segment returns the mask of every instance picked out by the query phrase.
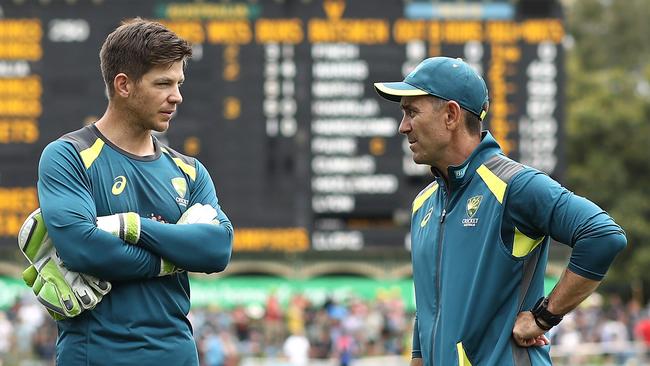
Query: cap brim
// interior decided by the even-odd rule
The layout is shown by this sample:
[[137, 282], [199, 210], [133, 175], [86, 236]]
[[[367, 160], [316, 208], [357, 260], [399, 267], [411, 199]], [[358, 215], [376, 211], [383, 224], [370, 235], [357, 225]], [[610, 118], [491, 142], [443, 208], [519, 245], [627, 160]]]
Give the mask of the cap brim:
[[407, 96], [416, 96], [427, 95], [430, 94], [409, 84], [404, 82], [379, 82], [373, 84], [378, 94], [382, 97], [388, 100], [395, 102], [400, 102], [402, 97]]

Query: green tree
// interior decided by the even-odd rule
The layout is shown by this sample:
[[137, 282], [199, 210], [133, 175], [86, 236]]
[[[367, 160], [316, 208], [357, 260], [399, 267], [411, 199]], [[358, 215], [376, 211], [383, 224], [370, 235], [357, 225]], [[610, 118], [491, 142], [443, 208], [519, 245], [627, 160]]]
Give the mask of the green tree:
[[573, 39], [567, 53], [567, 152], [569, 161], [566, 184], [578, 194], [587, 196], [609, 212], [626, 231], [628, 238], [628, 247], [619, 255], [607, 279], [608, 285], [620, 287], [641, 281], [650, 287], [650, 200], [650, 82], [650, 24], [650, 0], [582, 0], [569, 2], [566, 11], [568, 32]]

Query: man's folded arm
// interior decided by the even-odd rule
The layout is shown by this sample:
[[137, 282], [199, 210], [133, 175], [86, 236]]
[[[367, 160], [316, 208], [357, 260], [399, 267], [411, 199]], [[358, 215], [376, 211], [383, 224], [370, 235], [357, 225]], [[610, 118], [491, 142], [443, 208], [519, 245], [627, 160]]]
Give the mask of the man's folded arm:
[[177, 266], [187, 271], [211, 273], [223, 271], [229, 262], [232, 248], [233, 230], [231, 224], [205, 224], [201, 223], [185, 225], [172, 225], [156, 222], [152, 220], [141, 220], [140, 245], [168, 260]]
[[209, 224], [205, 223], [198, 223], [186, 225], [169, 225], [149, 220], [141, 220], [141, 228], [140, 239], [138, 244], [187, 271], [210, 273], [224, 271], [230, 259], [234, 234], [234, 230], [230, 221], [219, 205], [215, 188], [209, 173], [201, 163], [196, 160], [196, 178], [191, 183], [190, 198], [186, 213], [193, 209], [196, 204], [208, 205], [214, 208], [215, 221]]
[[91, 186], [83, 164], [73, 146], [66, 142], [58, 140], [50, 144], [44, 149], [39, 165], [38, 197], [48, 232], [61, 258], [68, 269], [77, 272], [90, 274], [108, 281], [150, 278], [158, 275], [160, 270], [160, 257], [141, 247], [130, 245], [118, 238], [97, 228], [95, 204], [91, 192]]

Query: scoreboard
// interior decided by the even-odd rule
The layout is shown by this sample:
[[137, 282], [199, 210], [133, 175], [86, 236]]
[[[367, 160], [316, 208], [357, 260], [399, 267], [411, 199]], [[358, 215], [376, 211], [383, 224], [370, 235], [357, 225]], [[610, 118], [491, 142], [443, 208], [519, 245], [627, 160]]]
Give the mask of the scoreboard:
[[557, 177], [562, 171], [563, 49], [564, 26], [557, 3], [530, 1], [304, 0], [208, 1], [120, 0], [3, 0], [0, 4], [0, 246], [15, 245], [15, 234], [26, 215], [39, 204], [36, 193], [37, 165], [41, 150], [51, 141], [101, 117], [107, 104], [99, 66], [99, 50], [106, 36], [125, 18], [140, 16], [162, 22], [193, 44], [194, 54], [185, 72], [184, 101], [167, 132], [157, 137], [180, 152], [197, 157], [211, 173], [221, 205], [236, 227], [234, 252], [299, 252], [312, 251], [409, 249], [410, 204], [417, 193], [433, 179], [428, 167], [414, 164], [405, 138], [397, 133], [401, 115], [398, 105], [378, 98], [371, 83], [378, 81], [398, 81], [424, 58], [439, 55], [463, 58], [482, 74], [488, 84], [491, 103], [486, 125], [508, 155]]

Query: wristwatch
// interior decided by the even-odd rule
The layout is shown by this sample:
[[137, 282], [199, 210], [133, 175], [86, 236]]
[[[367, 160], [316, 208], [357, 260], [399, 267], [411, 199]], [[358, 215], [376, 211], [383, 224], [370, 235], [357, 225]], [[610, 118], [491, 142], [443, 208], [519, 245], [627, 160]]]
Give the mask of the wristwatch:
[[554, 326], [558, 325], [561, 321], [563, 319], [563, 315], [557, 315], [550, 312], [547, 309], [549, 301], [548, 297], [541, 297], [536, 303], [533, 307], [531, 311], [537, 326], [545, 331], [549, 330]]

